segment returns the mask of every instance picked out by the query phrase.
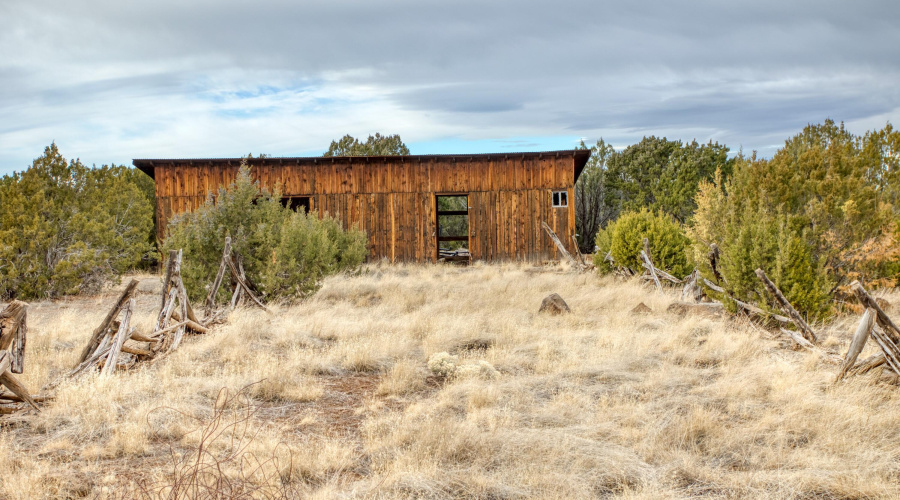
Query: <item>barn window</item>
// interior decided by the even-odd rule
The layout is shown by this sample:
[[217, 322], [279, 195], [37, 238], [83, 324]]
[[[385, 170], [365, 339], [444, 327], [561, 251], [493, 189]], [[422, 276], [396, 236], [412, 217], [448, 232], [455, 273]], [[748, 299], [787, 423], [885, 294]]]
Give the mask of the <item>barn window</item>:
[[280, 201], [281, 201], [282, 206], [289, 208], [296, 212], [302, 210], [308, 213], [311, 207], [310, 200], [310, 196], [292, 196], [288, 197], [282, 197]]
[[557, 191], [552, 193], [552, 201], [553, 207], [568, 207], [567, 192], [565, 191]]

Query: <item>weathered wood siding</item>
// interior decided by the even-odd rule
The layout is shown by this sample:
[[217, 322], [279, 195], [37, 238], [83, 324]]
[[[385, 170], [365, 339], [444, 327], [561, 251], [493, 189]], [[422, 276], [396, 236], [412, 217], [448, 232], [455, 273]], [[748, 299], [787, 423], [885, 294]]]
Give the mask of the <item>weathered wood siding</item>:
[[[436, 257], [436, 194], [467, 194], [469, 201], [470, 251], [474, 260], [539, 260], [559, 258], [556, 249], [540, 226], [544, 220], [574, 252], [571, 237], [575, 227], [574, 196], [575, 176], [587, 159], [585, 152], [567, 151], [510, 155], [371, 157], [301, 158], [265, 158], [250, 160], [251, 174], [267, 189], [279, 188], [284, 196], [310, 196], [312, 212], [331, 215], [340, 219], [346, 227], [359, 227], [367, 232], [371, 258], [386, 258], [392, 261], [434, 261]], [[151, 169], [156, 183], [158, 235], [162, 240], [168, 222], [174, 215], [195, 209], [205, 201], [208, 194], [234, 182], [241, 160], [135, 160], [135, 164], [149, 173]], [[552, 207], [552, 192], [568, 191], [568, 207]]]

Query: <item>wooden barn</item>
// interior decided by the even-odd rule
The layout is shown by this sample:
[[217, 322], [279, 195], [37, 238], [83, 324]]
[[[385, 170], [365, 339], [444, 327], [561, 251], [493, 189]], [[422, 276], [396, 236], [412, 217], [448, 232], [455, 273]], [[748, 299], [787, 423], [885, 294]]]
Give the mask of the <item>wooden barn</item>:
[[[590, 150], [561, 151], [499, 154], [351, 157], [251, 158], [249, 163], [253, 177], [269, 190], [280, 189], [284, 205], [340, 218], [346, 227], [359, 227], [368, 233], [370, 258], [400, 261], [432, 262], [444, 256], [470, 255], [472, 260], [504, 260], [539, 261], [558, 258], [556, 247], [542, 228], [545, 221], [572, 252], [576, 251], [572, 238], [575, 226], [574, 185], [590, 155]], [[168, 223], [174, 215], [197, 208], [205, 201], [209, 192], [215, 192], [235, 179], [242, 159], [134, 159], [133, 164], [155, 180], [157, 205], [158, 237], [163, 240]]]

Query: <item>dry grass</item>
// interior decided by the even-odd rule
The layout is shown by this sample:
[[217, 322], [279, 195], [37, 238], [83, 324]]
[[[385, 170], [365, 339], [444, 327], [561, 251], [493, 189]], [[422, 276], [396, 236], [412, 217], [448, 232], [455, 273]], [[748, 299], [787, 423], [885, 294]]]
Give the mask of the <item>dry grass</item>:
[[[106, 379], [91, 377], [61, 384], [41, 414], [0, 431], [0, 498], [173, 497], [378, 498], [679, 498], [703, 496], [730, 498], [895, 498], [900, 495], [900, 391], [870, 375], [831, 385], [837, 367], [821, 355], [799, 351], [740, 320], [672, 316], [664, 311], [675, 295], [662, 296], [639, 284], [511, 265], [459, 267], [375, 266], [357, 277], [332, 277], [314, 298], [300, 305], [276, 307], [275, 317], [250, 309], [234, 312], [229, 323], [208, 335], [192, 337], [166, 360]], [[112, 292], [101, 297], [31, 305], [24, 383], [36, 390], [73, 366], [80, 349], [113, 300]], [[499, 377], [433, 377], [426, 367], [430, 355], [446, 351], [472, 366], [483, 360], [499, 370]], [[142, 286], [137, 317], [139, 329], [148, 330], [159, 303], [152, 286]], [[827, 344], [837, 351], [847, 346], [856, 318], [846, 318], [826, 327]], [[540, 300], [552, 291], [564, 296], [574, 312], [564, 316], [537, 315]], [[629, 312], [641, 301], [654, 311], [646, 315]]]

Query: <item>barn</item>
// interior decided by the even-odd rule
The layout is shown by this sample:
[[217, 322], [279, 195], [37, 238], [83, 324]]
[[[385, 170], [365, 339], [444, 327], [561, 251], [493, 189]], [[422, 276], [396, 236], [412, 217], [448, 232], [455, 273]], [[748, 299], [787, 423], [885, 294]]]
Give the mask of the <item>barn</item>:
[[[590, 155], [589, 149], [542, 152], [454, 155], [365, 156], [343, 157], [249, 158], [251, 175], [270, 191], [280, 190], [284, 206], [338, 217], [346, 227], [359, 227], [368, 233], [370, 258], [392, 261], [433, 262], [444, 256], [452, 255], [487, 261], [510, 260], [538, 262], [559, 257], [557, 249], [541, 226], [545, 221], [572, 252], [575, 223], [574, 186]], [[209, 193], [229, 184], [236, 178], [242, 158], [225, 159], [135, 159], [132, 164], [155, 180], [158, 238], [164, 239], [167, 223], [177, 214], [192, 210], [203, 204]]]

